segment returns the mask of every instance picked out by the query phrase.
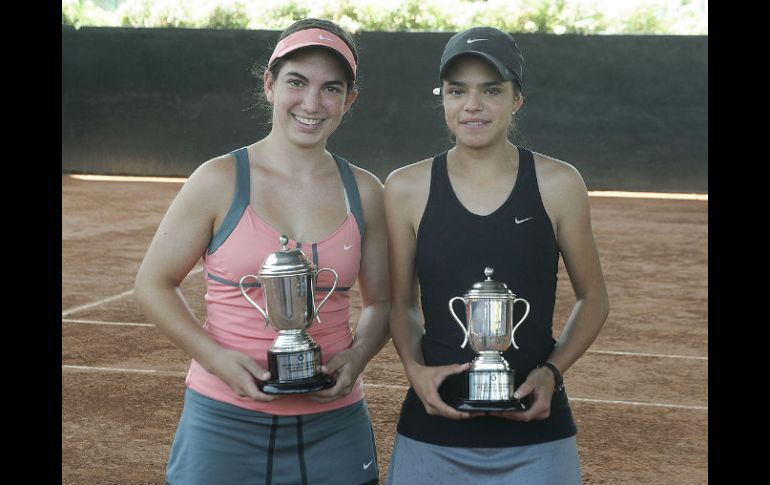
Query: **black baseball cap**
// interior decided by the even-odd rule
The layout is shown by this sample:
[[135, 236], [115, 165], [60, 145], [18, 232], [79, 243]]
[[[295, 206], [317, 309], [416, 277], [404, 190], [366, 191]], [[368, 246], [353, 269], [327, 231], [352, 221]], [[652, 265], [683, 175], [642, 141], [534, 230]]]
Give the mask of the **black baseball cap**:
[[511, 35], [491, 27], [475, 27], [456, 34], [450, 38], [445, 47], [440, 63], [439, 80], [442, 80], [451, 61], [461, 55], [472, 54], [482, 57], [491, 63], [499, 72], [503, 80], [514, 80], [518, 82], [519, 86], [523, 86], [523, 56], [519, 47]]

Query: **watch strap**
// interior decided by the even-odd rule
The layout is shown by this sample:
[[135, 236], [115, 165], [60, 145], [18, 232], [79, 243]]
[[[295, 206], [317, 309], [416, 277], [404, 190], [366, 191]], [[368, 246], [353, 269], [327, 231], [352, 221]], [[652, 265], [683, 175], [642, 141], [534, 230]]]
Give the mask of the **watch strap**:
[[553, 364], [549, 362], [545, 362], [545, 363], [538, 365], [537, 368], [545, 367], [551, 370], [553, 374], [555, 383], [554, 392], [555, 393], [562, 391], [564, 388], [563, 378], [560, 372], [557, 367]]

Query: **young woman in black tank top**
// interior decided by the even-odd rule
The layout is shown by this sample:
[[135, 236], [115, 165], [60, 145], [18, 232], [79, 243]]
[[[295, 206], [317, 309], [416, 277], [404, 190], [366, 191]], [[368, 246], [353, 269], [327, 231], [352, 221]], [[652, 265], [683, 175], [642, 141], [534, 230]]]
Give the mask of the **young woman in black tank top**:
[[[569, 485], [581, 482], [575, 437], [576, 428], [561, 377], [590, 346], [607, 318], [609, 305], [597, 249], [591, 227], [588, 194], [580, 174], [571, 165], [514, 145], [507, 138], [514, 114], [522, 107], [522, 54], [510, 35], [491, 28], [473, 28], [450, 38], [441, 60], [440, 77], [445, 120], [456, 142], [448, 151], [392, 172], [385, 185], [386, 218], [388, 227], [392, 300], [390, 322], [392, 337], [411, 384], [403, 403], [387, 483], [528, 483]], [[532, 406], [524, 412], [472, 413], [459, 411], [449, 404], [465, 390], [463, 376], [475, 354], [469, 347], [460, 349], [463, 336], [449, 312], [448, 302], [483, 279], [486, 266], [494, 267], [494, 279], [529, 301], [532, 310], [515, 335], [519, 350], [510, 348], [503, 355], [517, 373], [515, 398], [530, 397]], [[577, 299], [557, 343], [552, 327], [559, 254], [563, 258]]]

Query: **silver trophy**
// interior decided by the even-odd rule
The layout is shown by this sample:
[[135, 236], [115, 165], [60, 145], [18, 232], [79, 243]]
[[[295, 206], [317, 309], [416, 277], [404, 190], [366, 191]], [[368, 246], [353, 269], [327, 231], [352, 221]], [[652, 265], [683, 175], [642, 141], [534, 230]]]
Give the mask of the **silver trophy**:
[[[257, 275], [244, 275], [239, 282], [240, 291], [248, 301], [265, 318], [265, 327], [269, 324], [279, 333], [268, 351], [268, 369], [271, 374], [271, 380], [258, 382], [258, 388], [266, 394], [295, 394], [311, 392], [331, 387], [336, 383], [332, 377], [321, 373], [321, 349], [305, 331], [317, 320], [320, 324], [318, 312], [337, 287], [338, 274], [331, 268], [316, 269], [314, 265], [299, 248], [287, 249], [288, 238], [283, 234], [279, 240], [282, 249], [267, 256]], [[315, 302], [315, 291], [318, 275], [323, 272], [333, 273], [334, 281], [330, 290], [316, 307]], [[250, 278], [256, 279], [263, 288], [265, 309], [251, 299], [244, 289], [244, 281]]]
[[[471, 348], [478, 354], [472, 362], [467, 375], [468, 395], [460, 398], [452, 404], [459, 410], [476, 411], [507, 411], [528, 409], [529, 399], [518, 400], [513, 397], [515, 372], [501, 354], [511, 346], [518, 349], [514, 336], [516, 330], [528, 316], [530, 309], [529, 302], [513, 294], [504, 283], [492, 280], [493, 268], [487, 267], [484, 271], [487, 280], [475, 284], [463, 297], [457, 296], [449, 299], [449, 310], [463, 331], [465, 338], [460, 348], [463, 348], [470, 342]], [[465, 302], [467, 329], [455, 313], [452, 304], [459, 300]], [[517, 324], [513, 326], [513, 308], [516, 302], [523, 302], [526, 306], [526, 311]]]

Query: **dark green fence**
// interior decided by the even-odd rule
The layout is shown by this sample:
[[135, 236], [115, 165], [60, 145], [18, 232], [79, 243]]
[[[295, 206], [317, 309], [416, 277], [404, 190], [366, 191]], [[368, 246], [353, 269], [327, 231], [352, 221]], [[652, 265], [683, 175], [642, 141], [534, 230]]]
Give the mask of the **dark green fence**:
[[[267, 113], [257, 106], [253, 91], [261, 86], [250, 72], [255, 62], [266, 62], [279, 32], [181, 29], [85, 28], [79, 30], [62, 27], [62, 172], [186, 177], [204, 160], [254, 142], [269, 131]], [[518, 144], [574, 164], [581, 172], [591, 190], [618, 190], [707, 192], [708, 148], [708, 36], [593, 36], [520, 34], [515, 35], [525, 55], [525, 107], [520, 111]], [[431, 94], [437, 84], [438, 60], [450, 33], [365, 32], [356, 36], [361, 52], [359, 100], [331, 140], [329, 148], [383, 178], [394, 169], [448, 148], [449, 141], [438, 99]]]

